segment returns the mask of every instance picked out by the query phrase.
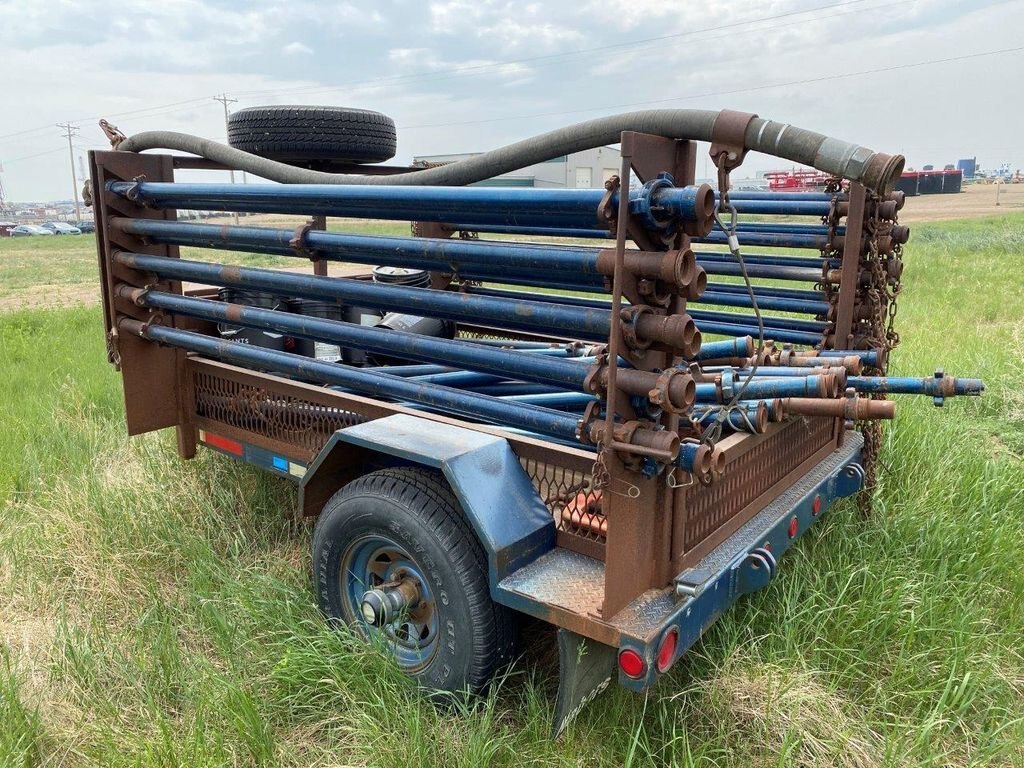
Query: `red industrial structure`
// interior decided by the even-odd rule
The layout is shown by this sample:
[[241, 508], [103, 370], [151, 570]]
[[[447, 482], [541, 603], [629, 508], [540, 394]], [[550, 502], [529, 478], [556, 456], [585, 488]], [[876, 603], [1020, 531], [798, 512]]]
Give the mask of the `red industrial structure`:
[[768, 186], [771, 191], [788, 192], [821, 191], [830, 179], [830, 175], [814, 170], [793, 170], [791, 171], [767, 171], [764, 176], [768, 181]]

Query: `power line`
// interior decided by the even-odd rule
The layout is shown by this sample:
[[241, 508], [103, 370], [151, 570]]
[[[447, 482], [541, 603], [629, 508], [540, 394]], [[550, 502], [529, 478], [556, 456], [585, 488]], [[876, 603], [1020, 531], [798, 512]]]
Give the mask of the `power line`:
[[[223, 106], [225, 127], [226, 133], [228, 130], [228, 124], [229, 120], [228, 105], [230, 103], [237, 103], [238, 99], [228, 97], [223, 93], [219, 96], [214, 96], [213, 100], [220, 102]], [[235, 172], [232, 167], [230, 170], [230, 178], [231, 184], [235, 184]], [[234, 213], [234, 219], [236, 226], [239, 222], [239, 217], [237, 212]]]
[[64, 123], [58, 123], [56, 127], [63, 129], [68, 142], [68, 147], [74, 200], [76, 213], [76, 221], [81, 221], [81, 214], [79, 202], [74, 156], [73, 137], [77, 135], [79, 131], [78, 127], [69, 122]]
[[951, 57], [890, 66], [840, 74], [795, 80], [677, 97], [622, 103], [572, 110], [563, 110], [541, 113], [524, 114], [478, 120], [399, 126], [400, 130], [473, 125], [542, 117], [557, 116], [673, 102], [761, 91], [782, 87], [811, 84], [848, 78], [940, 64], [1024, 51], [1023, 46]]
[[3, 160], [5, 164], [10, 164], [43, 156], [49, 155], [64, 151], [62, 146], [58, 148], [44, 151], [7, 160]]

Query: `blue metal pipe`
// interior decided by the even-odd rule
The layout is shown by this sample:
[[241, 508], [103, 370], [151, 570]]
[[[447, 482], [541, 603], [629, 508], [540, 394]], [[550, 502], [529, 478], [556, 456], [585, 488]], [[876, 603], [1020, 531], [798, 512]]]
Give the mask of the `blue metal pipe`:
[[758, 408], [761, 404], [765, 406], [768, 419], [771, 422], [777, 422], [782, 420], [785, 416], [782, 405], [781, 400], [773, 398], [765, 400], [744, 400], [738, 401], [738, 405], [745, 408]]
[[582, 227], [538, 227], [507, 225], [483, 225], [461, 222], [450, 225], [452, 230], [490, 234], [507, 234], [538, 237], [587, 239], [611, 239], [612, 235], [605, 229], [590, 229]]
[[[797, 255], [749, 254], [743, 253], [744, 260], [748, 265], [781, 266], [820, 270], [821, 266], [824, 262], [818, 254]], [[695, 251], [695, 255], [699, 263], [710, 262], [717, 262], [736, 263], [734, 256], [730, 252], [702, 251]], [[836, 266], [841, 265], [841, 260], [834, 260]], [[552, 248], [557, 246], [546, 246]]]
[[460, 341], [428, 337], [402, 331], [364, 326], [336, 321], [154, 291], [142, 291], [135, 294], [135, 300], [141, 305], [218, 322], [274, 331], [298, 337], [334, 342], [370, 352], [422, 362], [452, 364], [476, 371], [582, 390], [589, 368], [569, 360], [522, 354], [512, 351], [485, 347]]
[[[759, 298], [762, 296], [771, 297], [796, 299], [810, 301], [821, 301], [823, 297], [822, 291], [804, 289], [786, 288], [754, 284], [754, 295]], [[747, 294], [747, 286], [742, 283], [707, 283], [706, 291]]]
[[[762, 310], [780, 311], [812, 315], [825, 315], [830, 309], [829, 303], [819, 299], [812, 301], [806, 300], [755, 294], [758, 308]], [[747, 293], [730, 292], [706, 291], [698, 298], [689, 300], [688, 304], [705, 304], [746, 308], [752, 308], [752, 303]]]
[[[737, 235], [741, 246], [803, 248], [821, 250], [830, 246], [829, 239], [826, 235], [813, 235], [796, 233], [760, 232], [742, 232]], [[721, 245], [728, 245], [726, 233], [719, 231], [711, 231], [706, 236], [690, 238], [694, 242]]]
[[[784, 317], [762, 316], [763, 324], [774, 329], [785, 329], [820, 333], [828, 329], [830, 325], [828, 322], [815, 320], [802, 320]], [[756, 327], [757, 323], [755, 317], [751, 315], [741, 315], [737, 313], [705, 310], [693, 310], [688, 313], [702, 328], [702, 321], [752, 325]]]
[[[819, 374], [810, 376], [779, 379], [766, 379], [754, 378], [747, 383], [743, 393], [744, 400], [765, 400], [774, 398], [797, 397], [819, 398], [828, 388]], [[728, 379], [724, 376], [722, 385], [714, 383], [697, 383], [696, 388], [696, 403], [722, 403], [731, 399], [733, 391], [737, 390], [744, 384], [744, 380], [738, 377]]]
[[[795, 331], [805, 334], [795, 338], [788, 339], [778, 335], [771, 337], [778, 341], [790, 341], [794, 343], [808, 343], [806, 333], [818, 332], [811, 344], [821, 342], [820, 333], [829, 326], [828, 322], [813, 320], [801, 320], [785, 317], [761, 316], [766, 329], [770, 328], [774, 331]], [[748, 331], [734, 333], [706, 329], [705, 325], [711, 324], [748, 325], [756, 329], [757, 325], [755, 316], [728, 312], [720, 312], [709, 310], [688, 310], [688, 314], [698, 323], [704, 332], [736, 336], [749, 335], [757, 336], [756, 331], [752, 334]], [[528, 295], [538, 301], [551, 301], [567, 305], [590, 308], [607, 307], [611, 304], [605, 300], [568, 296], [557, 296], [533, 293]], [[525, 292], [499, 289], [473, 287], [469, 289], [468, 295], [499, 297], [513, 299]], [[743, 306], [749, 306], [749, 302]]]
[[870, 393], [903, 394], [918, 394], [941, 398], [948, 396], [979, 396], [984, 390], [984, 384], [980, 379], [948, 377], [941, 375], [928, 378], [851, 376], [847, 378], [847, 386], [852, 387], [859, 392]]
[[547, 393], [565, 393], [565, 388], [526, 382], [516, 382], [512, 381], [476, 387], [472, 391], [493, 396], [528, 395]]
[[[523, 243], [358, 235], [310, 230], [302, 237], [302, 247], [327, 260], [370, 265], [386, 265], [447, 272], [457, 272], [469, 278], [477, 278], [476, 267], [485, 270], [488, 278], [512, 277], [522, 272], [554, 271], [569, 273], [560, 277], [575, 283], [603, 287], [604, 277], [597, 270], [598, 250], [591, 248], [564, 248]], [[296, 249], [291, 243], [295, 233], [291, 230], [257, 227], [179, 223], [146, 219], [116, 219], [116, 228], [128, 234], [146, 238], [155, 243], [185, 245], [204, 248], [296, 256]]]
[[[604, 189], [555, 189], [499, 187], [447, 187], [360, 185], [171, 183], [143, 182], [108, 182], [107, 189], [111, 193], [150, 207], [161, 209], [175, 208], [246, 212], [305, 214], [408, 221], [426, 221], [442, 223], [492, 224], [534, 227], [579, 227], [589, 229], [607, 229], [598, 218], [598, 209], [606, 193]], [[636, 215], [648, 211], [668, 228], [683, 223], [709, 219], [710, 187], [673, 187], [669, 185], [630, 191], [630, 211]], [[611, 210], [618, 210], [618, 193], [612, 193]]]
[[732, 339], [702, 343], [700, 350], [695, 359], [701, 361], [723, 358], [739, 357], [744, 358], [750, 357], [754, 351], [753, 339], [748, 335]]
[[858, 356], [864, 364], [879, 368], [883, 355], [878, 349], [862, 350], [837, 350], [821, 349], [815, 351], [815, 356], [826, 357], [835, 357]]
[[439, 291], [354, 280], [323, 277], [247, 267], [226, 266], [218, 264], [119, 252], [113, 259], [127, 267], [154, 272], [162, 276], [208, 284], [267, 290], [293, 296], [338, 300], [355, 305], [407, 312], [428, 317], [438, 317], [462, 322], [491, 323], [507, 329], [552, 333], [595, 341], [607, 341], [611, 317], [610, 309], [569, 307], [548, 301], [530, 301], [525, 298], [518, 302], [457, 292]]
[[[834, 193], [818, 192], [799, 192], [764, 190], [738, 190], [729, 192], [730, 199], [738, 201], [767, 201], [830, 202], [837, 197], [839, 201], [847, 201], [849, 196], [844, 192]], [[714, 196], [718, 199], [717, 191]]]
[[709, 366], [702, 369], [707, 373], [719, 373], [723, 371], [728, 371], [737, 378], [741, 379], [751, 376], [762, 378], [778, 378], [801, 377], [828, 372], [842, 376], [846, 370], [841, 367], [833, 367], [826, 369], [803, 367], [793, 367], [769, 365], [761, 365], [755, 370], [751, 368], [742, 368], [727, 366]]
[[598, 399], [585, 393], [571, 392], [545, 392], [530, 394], [508, 395], [499, 396], [504, 400], [558, 409], [569, 408], [577, 408], [581, 411], [590, 403]]
[[146, 326], [136, 322], [142, 335], [154, 341], [241, 366], [274, 371], [305, 380], [340, 386], [370, 396], [416, 402], [449, 414], [507, 425], [564, 440], [575, 440], [579, 422], [576, 417], [557, 411], [443, 387], [419, 385], [402, 378], [379, 372], [368, 372], [361, 369], [253, 346], [226, 341], [192, 332], [179, 330], [155, 324]]
[[365, 371], [382, 372], [405, 378], [426, 375], [457, 371], [460, 369], [433, 364], [410, 364], [408, 365], [380, 366], [365, 366], [360, 369]]
[[[828, 226], [821, 224], [795, 224], [787, 222], [776, 222], [772, 221], [762, 222], [742, 222], [737, 222], [737, 231], [742, 232], [773, 232], [783, 234], [797, 234], [826, 235], [831, 231]], [[845, 235], [845, 226], [839, 226], [834, 229], [834, 234]], [[720, 231], [716, 224], [716, 229]]]
[[[747, 264], [747, 275], [752, 278], [771, 279], [794, 282], [815, 283], [822, 280], [822, 273], [820, 268], [806, 267], [807, 268], [767, 265]], [[700, 257], [696, 262], [709, 275], [742, 277], [743, 272], [739, 264], [735, 261], [731, 262], [712, 260], [706, 260]]]
[[830, 206], [829, 202], [802, 201], [778, 199], [762, 199], [758, 200], [734, 198], [730, 191], [730, 199], [734, 204], [738, 213], [745, 214], [798, 216], [809, 216], [818, 217], [828, 215]]

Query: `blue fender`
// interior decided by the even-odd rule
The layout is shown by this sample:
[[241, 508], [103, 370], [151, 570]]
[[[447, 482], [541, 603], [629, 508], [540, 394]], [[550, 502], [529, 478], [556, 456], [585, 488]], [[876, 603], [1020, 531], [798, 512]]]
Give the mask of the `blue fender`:
[[470, 429], [405, 414], [396, 414], [336, 431], [311, 463], [300, 484], [299, 505], [304, 514], [315, 514], [340, 487], [360, 473], [369, 460], [383, 456], [440, 470], [452, 488], [469, 522], [487, 554], [491, 595], [497, 602], [504, 602], [495, 588], [499, 581], [553, 548], [555, 544], [555, 528], [552, 515], [539, 496], [506, 439]]

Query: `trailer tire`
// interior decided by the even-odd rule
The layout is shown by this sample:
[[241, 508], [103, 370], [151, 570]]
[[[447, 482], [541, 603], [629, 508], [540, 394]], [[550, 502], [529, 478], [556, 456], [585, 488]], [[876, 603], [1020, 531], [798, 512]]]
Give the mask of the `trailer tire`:
[[[369, 641], [382, 641], [402, 670], [429, 691], [482, 693], [498, 668], [511, 659], [515, 637], [514, 613], [490, 600], [487, 561], [482, 546], [466, 520], [451, 489], [440, 473], [422, 468], [408, 467], [375, 471], [348, 484], [327, 502], [315, 528], [312, 549], [313, 579], [319, 606], [328, 619], [343, 622]], [[360, 592], [394, 578], [394, 573], [415, 575], [421, 586], [422, 601], [391, 625], [373, 628], [359, 611]]]
[[262, 106], [238, 110], [230, 115], [228, 121], [228, 144], [232, 147], [272, 160], [289, 164], [328, 170], [332, 163], [374, 163], [392, 159], [396, 150], [396, 131], [394, 122], [390, 117], [375, 111], [333, 106]]

